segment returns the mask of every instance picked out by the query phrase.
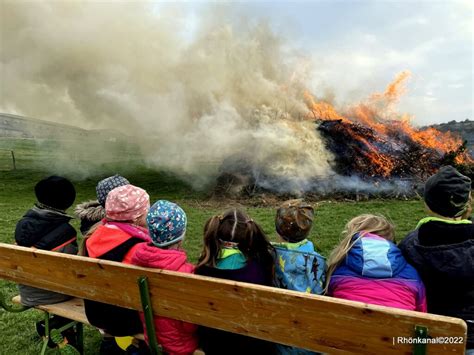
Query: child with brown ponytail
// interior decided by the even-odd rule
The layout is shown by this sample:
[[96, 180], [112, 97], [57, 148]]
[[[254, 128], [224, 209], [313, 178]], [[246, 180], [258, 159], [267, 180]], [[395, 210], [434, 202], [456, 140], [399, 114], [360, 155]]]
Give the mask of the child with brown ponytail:
[[[238, 209], [232, 209], [223, 214], [211, 217], [205, 224], [204, 232], [203, 249], [195, 273], [202, 275], [243, 282], [272, 286], [274, 274], [274, 250], [261, 227], [246, 214]], [[205, 327], [200, 327], [199, 332], [200, 345], [206, 355], [219, 354], [270, 354], [275, 353], [275, 345], [261, 340]]]

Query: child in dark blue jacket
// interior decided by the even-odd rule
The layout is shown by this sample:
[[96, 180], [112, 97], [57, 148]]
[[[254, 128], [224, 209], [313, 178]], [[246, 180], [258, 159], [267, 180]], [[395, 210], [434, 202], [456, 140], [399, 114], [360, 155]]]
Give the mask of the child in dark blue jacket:
[[[55, 251], [62, 253], [73, 254], [77, 254], [78, 248], [76, 237], [76, 231], [68, 222], [73, 218], [68, 216], [65, 211], [72, 205], [75, 199], [76, 193], [75, 189], [71, 182], [65, 178], [57, 176], [51, 176], [38, 182], [35, 187], [35, 192], [37, 200], [33, 208], [27, 211], [20, 221], [17, 223], [15, 231], [15, 240], [18, 245], [28, 247], [33, 247], [39, 249]], [[52, 304], [62, 302], [72, 297], [65, 295], [24, 285], [19, 285], [22, 304], [26, 306], [34, 306], [44, 304]]]
[[428, 312], [465, 319], [468, 327], [467, 338], [467, 349], [474, 352], [474, 226], [470, 218], [472, 210], [471, 199], [471, 180], [449, 165], [440, 169], [438, 173], [430, 177], [425, 184], [424, 198], [429, 217], [423, 218], [418, 224], [415, 230], [408, 234], [399, 246], [408, 262], [416, 268], [425, 284]]

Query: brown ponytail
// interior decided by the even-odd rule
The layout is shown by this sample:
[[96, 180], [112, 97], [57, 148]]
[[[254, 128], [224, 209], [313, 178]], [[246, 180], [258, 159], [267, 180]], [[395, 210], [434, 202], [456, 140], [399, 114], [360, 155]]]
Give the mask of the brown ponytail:
[[215, 267], [221, 250], [221, 241], [237, 243], [239, 249], [248, 260], [253, 260], [259, 263], [265, 270], [268, 277], [268, 282], [270, 285], [273, 279], [274, 261], [274, 250], [261, 227], [240, 210], [234, 208], [226, 212], [221, 216], [212, 216], [206, 223], [204, 228], [203, 249], [197, 265], [197, 269], [202, 266]]
[[209, 219], [206, 223], [204, 228], [203, 247], [200, 257], [198, 261], [197, 268], [204, 265], [214, 267], [216, 266], [216, 262], [220, 251], [220, 244], [218, 240], [218, 231], [222, 216], [215, 215]]
[[87, 241], [94, 232], [98, 229], [101, 224], [102, 226], [102, 221], [100, 221], [98, 222], [92, 226], [90, 228], [87, 232], [83, 239], [81, 244], [80, 245], [78, 255], [83, 256], [88, 256], [86, 247], [86, 243]]

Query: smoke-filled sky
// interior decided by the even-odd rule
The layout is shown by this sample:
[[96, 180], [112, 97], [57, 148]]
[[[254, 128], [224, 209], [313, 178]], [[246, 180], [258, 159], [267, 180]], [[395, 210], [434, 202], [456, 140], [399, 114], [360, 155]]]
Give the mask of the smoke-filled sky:
[[[450, 1], [286, 1], [229, 3], [223, 6], [200, 1], [196, 2], [99, 2], [89, 1], [86, 6], [64, 1], [7, 1], [1, 1], [1, 90], [0, 110], [49, 120], [64, 121], [65, 116], [75, 124], [88, 125], [74, 120], [79, 113], [65, 112], [63, 104], [71, 99], [65, 91], [61, 97], [48, 98], [54, 91], [54, 82], [61, 79], [55, 72], [63, 70], [64, 63], [54, 56], [66, 45], [71, 47], [68, 64], [81, 66], [68, 75], [71, 81], [88, 66], [81, 61], [99, 61], [98, 65], [110, 61], [109, 71], [121, 71], [107, 55], [107, 49], [142, 37], [141, 43], [126, 43], [123, 49], [110, 51], [111, 56], [125, 54], [128, 58], [126, 64], [132, 66], [147, 66], [154, 62], [169, 61], [178, 48], [189, 44], [208, 27], [227, 24], [236, 32], [258, 22], [265, 23], [280, 40], [280, 52], [287, 50], [295, 54], [294, 71], [298, 73], [311, 71], [305, 83], [317, 95], [329, 95], [339, 105], [351, 103], [380, 90], [400, 71], [409, 70], [412, 74], [407, 93], [400, 103], [400, 111], [414, 115], [416, 125], [473, 118], [473, 6], [470, 0]], [[46, 70], [52, 84], [37, 83], [37, 70], [40, 65]], [[152, 36], [167, 53], [143, 47]], [[17, 73], [11, 73], [11, 58], [24, 63]], [[100, 56], [90, 55], [94, 43], [105, 47]], [[34, 82], [42, 88], [21, 87], [20, 80]], [[30, 100], [38, 101], [34, 91], [42, 93], [41, 104], [32, 104]], [[151, 14], [142, 23], [138, 19], [147, 12]], [[88, 100], [88, 93], [74, 100]], [[74, 111], [75, 104], [71, 103], [67, 111]], [[128, 51], [139, 50], [133, 58]], [[17, 24], [10, 17], [14, 10]], [[21, 47], [18, 41], [23, 41], [27, 49]], [[153, 35], [149, 31], [161, 32]]]
[[[473, 84], [473, 51], [474, 3], [470, 0], [397, 0], [367, 1], [343, 0], [337, 1], [265, 1], [253, 3], [244, 2], [234, 7], [251, 18], [263, 18], [268, 20], [274, 30], [286, 40], [286, 45], [295, 49], [313, 65], [312, 91], [318, 93], [326, 91], [333, 94], [338, 104], [352, 103], [382, 89], [398, 72], [409, 70], [412, 74], [405, 97], [400, 102], [400, 111], [411, 114], [415, 118], [414, 123], [420, 125], [445, 122], [452, 120], [474, 119]], [[199, 22], [199, 11], [192, 11], [189, 22], [192, 26]]]
[[[360, 97], [379, 88], [381, 82], [388, 82], [393, 73], [406, 69], [413, 73], [406, 96], [400, 101], [400, 110], [414, 115], [416, 123], [423, 124], [453, 120], [474, 119], [473, 108], [473, 1], [375, 1], [373, 2], [346, 2], [313, 4], [299, 19], [299, 31], [304, 37], [300, 43], [307, 43], [316, 55], [316, 66], [322, 68], [315, 82], [315, 86], [322, 83], [334, 88], [337, 97], [350, 101], [352, 93]], [[288, 13], [293, 14], [297, 11], [295, 6], [289, 6]], [[311, 41], [312, 33], [317, 37]], [[314, 21], [309, 19], [315, 14]]]
[[[324, 92], [330, 93], [341, 106], [365, 98], [372, 92], [379, 91], [400, 71], [409, 70], [412, 74], [407, 93], [400, 103], [400, 111], [411, 114], [417, 126], [454, 120], [474, 119], [473, 86], [474, 63], [473, 58], [473, 31], [474, 23], [473, 2], [469, 0], [427, 0], [341, 1], [273, 1], [243, 2], [232, 5], [236, 17], [243, 15], [252, 20], [265, 19], [279, 36], [285, 41], [285, 45], [297, 51], [301, 57], [302, 66], [311, 64], [314, 70], [311, 80], [312, 91], [320, 94]], [[192, 38], [193, 30], [200, 25], [200, 12], [209, 5], [201, 3], [192, 5], [186, 3], [188, 17], [187, 22], [188, 38]], [[159, 14], [160, 10], [159, 4], [154, 7]]]
[[331, 156], [307, 115], [304, 93], [308, 89], [316, 98], [328, 100], [341, 109], [383, 90], [398, 73], [407, 70], [412, 73], [405, 96], [401, 100], [397, 111], [413, 115], [418, 124], [473, 118], [472, 81], [472, 5], [465, 1], [427, 2], [402, 1], [398, 2], [353, 1], [308, 2], [170, 3], [150, 2], [38, 1], [2, 0], [0, 4], [1, 47], [0, 60], [0, 111], [91, 128], [116, 129], [134, 136], [150, 164], [197, 176], [210, 174], [199, 171], [203, 161], [219, 163], [235, 154], [247, 154], [263, 175], [287, 177], [281, 182], [298, 190], [312, 177], [331, 173]]

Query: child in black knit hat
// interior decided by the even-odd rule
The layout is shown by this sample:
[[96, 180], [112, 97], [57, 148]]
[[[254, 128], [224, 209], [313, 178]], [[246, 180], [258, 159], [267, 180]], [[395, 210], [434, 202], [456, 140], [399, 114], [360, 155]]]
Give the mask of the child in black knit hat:
[[467, 340], [467, 349], [474, 349], [474, 225], [469, 218], [472, 211], [471, 180], [451, 166], [445, 166], [436, 174], [430, 177], [425, 184], [424, 199], [429, 216], [420, 220], [415, 230], [402, 241], [399, 246], [408, 262], [416, 268], [425, 284], [428, 312], [443, 315], [464, 319], [468, 325]]
[[[76, 196], [76, 192], [74, 187], [70, 181], [65, 178], [57, 176], [51, 176], [38, 182], [35, 187], [35, 192], [37, 200], [33, 208], [27, 211], [20, 221], [17, 223], [15, 231], [15, 240], [18, 245], [28, 247], [33, 247], [38, 249], [49, 250], [70, 254], [77, 254], [78, 248], [76, 240], [76, 231], [69, 223], [72, 217], [68, 216], [65, 211], [73, 204]], [[23, 285], [19, 285], [22, 304], [26, 306], [34, 306], [44, 304], [50, 304], [62, 302], [72, 297], [54, 292]]]

